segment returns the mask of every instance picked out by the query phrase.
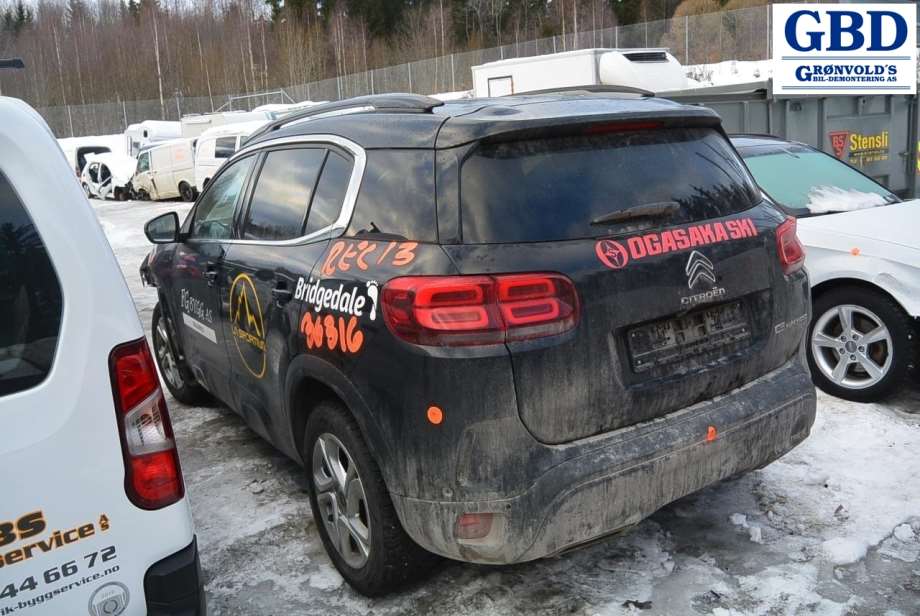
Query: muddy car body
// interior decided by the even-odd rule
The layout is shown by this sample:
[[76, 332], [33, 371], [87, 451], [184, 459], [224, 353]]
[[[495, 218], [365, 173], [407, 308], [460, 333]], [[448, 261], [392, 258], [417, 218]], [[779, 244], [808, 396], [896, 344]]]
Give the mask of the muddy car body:
[[[179, 381], [167, 385], [181, 396], [203, 388], [238, 411], [252, 428], [306, 467], [314, 489], [314, 513], [332, 559], [349, 582], [365, 593], [384, 592], [419, 569], [417, 553], [387, 548], [395, 560], [414, 553], [388, 578], [364, 574], [380, 555], [350, 560], [337, 543], [335, 497], [350, 499], [349, 492], [324, 495], [324, 436], [338, 436], [336, 451], [358, 437], [313, 426], [332, 404], [354, 424], [370, 455], [348, 455], [344, 473], [356, 463], [369, 508], [392, 512], [413, 543], [442, 556], [479, 563], [514, 563], [551, 555], [634, 524], [666, 503], [725, 478], [766, 465], [806, 438], [814, 418], [815, 395], [801, 357], [801, 342], [808, 318], [808, 287], [793, 223], [761, 198], [712, 112], [631, 93], [553, 94], [451, 103], [409, 95], [373, 97], [316, 107], [271, 125], [248, 141], [212, 181], [183, 225], [168, 215], [148, 223], [148, 237], [159, 243], [141, 271], [159, 290], [166, 335], [158, 347], [172, 352]], [[284, 229], [279, 184], [303, 196], [302, 211]], [[386, 514], [370, 516], [371, 555], [381, 536], [391, 537]], [[365, 528], [347, 526], [359, 549]], [[383, 496], [372, 489], [378, 467]], [[207, 213], [225, 207], [221, 221]], [[227, 202], [215, 207], [213, 191]]]

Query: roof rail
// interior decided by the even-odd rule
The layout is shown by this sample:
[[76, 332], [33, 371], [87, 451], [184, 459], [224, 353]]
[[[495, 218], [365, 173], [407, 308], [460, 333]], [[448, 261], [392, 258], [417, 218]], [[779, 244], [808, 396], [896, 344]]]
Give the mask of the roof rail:
[[362, 96], [316, 105], [300, 111], [292, 113], [270, 123], [249, 137], [248, 142], [273, 131], [295, 124], [319, 118], [352, 113], [381, 112], [429, 113], [434, 108], [444, 105], [443, 101], [430, 97], [421, 95], [404, 93], [393, 93]]
[[9, 59], [0, 59], [0, 69], [25, 69], [25, 64], [21, 58], [13, 58]]
[[643, 89], [629, 86], [615, 85], [585, 85], [583, 86], [568, 86], [515, 93], [521, 95], [534, 95], [545, 94], [568, 93], [607, 93], [636, 94], [645, 97], [654, 97], [656, 93]]

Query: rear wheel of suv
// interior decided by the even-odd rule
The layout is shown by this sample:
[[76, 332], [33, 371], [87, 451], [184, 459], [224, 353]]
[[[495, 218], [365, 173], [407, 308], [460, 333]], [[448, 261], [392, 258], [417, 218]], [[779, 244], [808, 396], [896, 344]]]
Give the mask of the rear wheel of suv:
[[183, 201], [188, 202], [193, 202], [195, 199], [195, 189], [185, 182], [180, 182], [179, 187], [180, 195]]
[[311, 414], [306, 426], [303, 455], [310, 491], [311, 509], [325, 549], [340, 573], [353, 588], [366, 596], [375, 596], [390, 592], [405, 584], [423, 578], [438, 558], [413, 542], [403, 529], [394, 509], [380, 471], [361, 435], [356, 422], [340, 402], [323, 401]]
[[814, 381], [823, 391], [838, 397], [859, 402], [877, 401], [894, 392], [906, 379], [914, 354], [914, 338], [909, 318], [895, 302], [883, 294], [865, 288], [850, 287], [832, 290], [817, 297], [814, 303], [808, 350], [808, 360]]
[[168, 389], [177, 401], [192, 406], [202, 405], [212, 401], [211, 395], [195, 381], [193, 376], [178, 357], [172, 339], [172, 334], [174, 327], [167, 315], [164, 315], [158, 302], [153, 311], [152, 324], [152, 333], [154, 352], [159, 370]]

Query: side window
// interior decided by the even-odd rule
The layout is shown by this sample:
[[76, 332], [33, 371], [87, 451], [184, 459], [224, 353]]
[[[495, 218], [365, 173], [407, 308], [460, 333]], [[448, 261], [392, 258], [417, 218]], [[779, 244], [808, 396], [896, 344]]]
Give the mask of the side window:
[[239, 195], [243, 188], [245, 180], [253, 164], [255, 156], [248, 156], [227, 167], [223, 173], [209, 183], [206, 190], [199, 200], [197, 204], [191, 229], [191, 237], [202, 239], [230, 239], [235, 209]]
[[150, 157], [149, 153], [145, 153], [138, 156], [137, 167], [137, 173], [149, 171], [150, 167]]
[[62, 291], [52, 264], [34, 224], [6, 178], [0, 172], [0, 397], [31, 388], [42, 382], [51, 369], [56, 349], [62, 312]]
[[334, 152], [330, 151], [317, 186], [310, 209], [305, 230], [305, 235], [315, 232], [332, 224], [339, 216], [348, 187], [354, 162]]
[[215, 151], [215, 158], [222, 159], [230, 158], [236, 150], [236, 137], [221, 137], [216, 140]]
[[243, 239], [274, 241], [292, 239], [302, 235], [308, 209], [319, 173], [326, 155], [326, 150], [319, 148], [278, 150], [269, 152], [266, 157], [254, 189], [244, 228]]
[[436, 241], [437, 235], [434, 176], [434, 153], [429, 150], [368, 150], [366, 167], [354, 213], [346, 235], [385, 234], [417, 241]]

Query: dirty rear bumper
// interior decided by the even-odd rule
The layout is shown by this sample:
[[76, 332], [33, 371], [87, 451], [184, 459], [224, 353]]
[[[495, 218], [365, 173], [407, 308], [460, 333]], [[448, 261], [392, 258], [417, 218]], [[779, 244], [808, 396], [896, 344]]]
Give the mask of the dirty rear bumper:
[[[814, 421], [816, 404], [814, 388], [799, 359], [731, 393], [646, 423], [570, 444], [552, 447], [560, 462], [541, 475], [528, 478], [532, 481], [521, 491], [502, 500], [463, 502], [423, 500], [392, 494], [393, 503], [408, 534], [424, 548], [450, 558], [477, 563], [506, 564], [531, 560], [558, 553], [635, 524], [664, 505], [716, 482], [770, 464], [806, 438]], [[491, 532], [483, 539], [462, 542], [454, 538], [455, 523], [461, 513], [495, 513]]]

